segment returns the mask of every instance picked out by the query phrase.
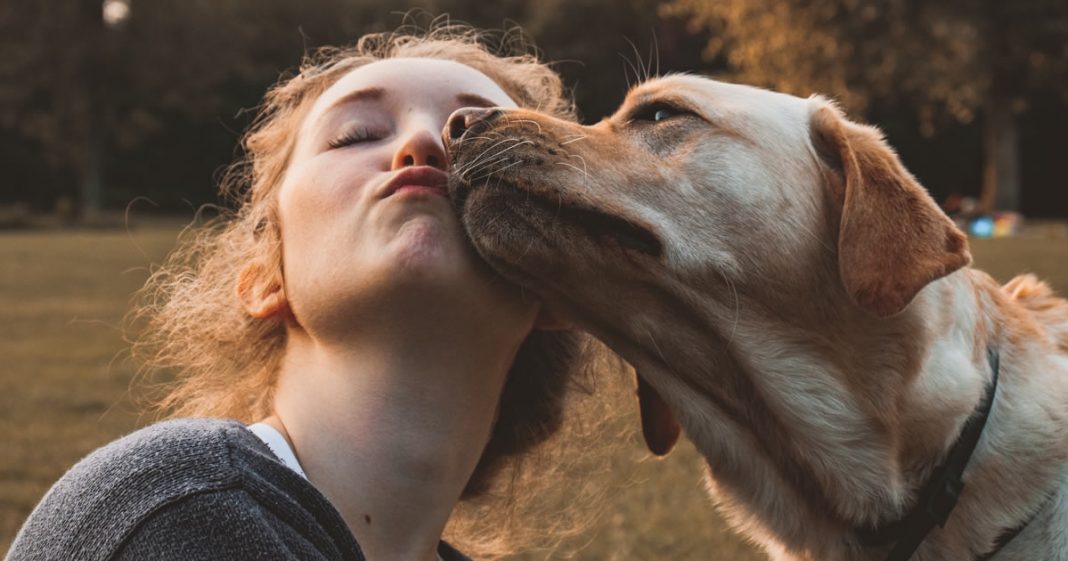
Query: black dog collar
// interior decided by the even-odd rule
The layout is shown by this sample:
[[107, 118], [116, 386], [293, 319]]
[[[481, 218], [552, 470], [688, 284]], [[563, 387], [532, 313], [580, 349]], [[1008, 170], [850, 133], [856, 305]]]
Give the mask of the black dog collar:
[[[990, 349], [987, 354], [992, 373], [992, 380], [984, 396], [966, 423], [960, 435], [949, 451], [944, 460], [933, 472], [921, 490], [915, 507], [901, 519], [876, 528], [862, 528], [855, 531], [864, 545], [875, 546], [896, 543], [886, 561], [907, 561], [935, 526], [943, 527], [954, 509], [964, 485], [962, 475], [975, 449], [984, 428], [996, 394], [999, 375], [999, 358], [996, 350]], [[1006, 539], [999, 547], [1007, 544]]]

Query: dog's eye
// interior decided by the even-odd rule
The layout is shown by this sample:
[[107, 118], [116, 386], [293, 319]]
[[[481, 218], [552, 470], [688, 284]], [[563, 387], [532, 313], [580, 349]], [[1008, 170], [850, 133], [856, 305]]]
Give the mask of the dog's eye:
[[655, 103], [639, 107], [632, 115], [631, 121], [643, 121], [660, 122], [686, 115], [692, 114], [691, 112], [673, 105], [662, 103]]

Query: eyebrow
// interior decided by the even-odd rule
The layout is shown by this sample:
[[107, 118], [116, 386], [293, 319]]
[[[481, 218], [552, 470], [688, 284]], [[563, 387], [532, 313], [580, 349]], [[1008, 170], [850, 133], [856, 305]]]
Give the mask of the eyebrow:
[[340, 106], [361, 101], [375, 101], [381, 99], [385, 94], [385, 89], [378, 87], [371, 87], [348, 93], [329, 106], [323, 113], [325, 114]]
[[676, 105], [687, 108], [691, 108], [692, 104], [686, 97], [670, 94], [666, 94], [658, 92], [640, 93], [632, 98], [627, 103], [631, 109], [645, 105], [659, 103], [666, 103]]

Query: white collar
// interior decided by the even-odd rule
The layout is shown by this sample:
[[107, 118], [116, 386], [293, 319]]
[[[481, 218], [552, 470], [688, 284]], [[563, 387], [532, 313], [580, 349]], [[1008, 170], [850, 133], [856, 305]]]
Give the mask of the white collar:
[[308, 479], [288, 442], [282, 434], [272, 426], [262, 422], [258, 422], [245, 427], [266, 444], [273, 454], [281, 460], [283, 464], [306, 479]]

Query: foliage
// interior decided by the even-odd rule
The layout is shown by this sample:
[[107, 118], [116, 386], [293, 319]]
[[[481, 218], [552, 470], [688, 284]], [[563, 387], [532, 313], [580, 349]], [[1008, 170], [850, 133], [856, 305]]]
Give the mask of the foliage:
[[387, 0], [308, 0], [300, 3], [283, 0], [132, 0], [130, 20], [112, 30], [104, 25], [100, 3], [92, 1], [38, 0], [0, 5], [0, 112], [0, 126], [37, 143], [53, 165], [70, 168], [80, 175], [92, 174], [102, 151], [132, 149], [177, 121], [198, 122], [219, 120], [219, 116], [253, 104], [282, 70], [296, 65], [304, 48], [332, 42], [342, 42], [368, 30], [383, 29], [381, 14], [389, 12]]
[[[614, 111], [627, 88], [648, 71], [708, 73], [728, 67], [730, 78], [800, 93], [825, 92], [858, 110], [887, 101], [902, 115], [919, 110], [929, 125], [970, 120], [996, 88], [1016, 111], [1031, 103], [1042, 113], [1019, 134], [1025, 149], [1057, 139], [1064, 105], [1036, 100], [1030, 91], [1068, 89], [1067, 4], [1046, 0], [670, 0], [507, 0], [496, 2], [460, 0], [131, 0], [130, 19], [113, 30], [103, 25], [100, 0], [0, 2], [0, 165], [6, 172], [0, 187], [0, 203], [25, 202], [47, 209], [61, 196], [70, 197], [95, 180], [103, 192], [103, 206], [120, 207], [143, 195], [171, 210], [215, 201], [215, 178], [234, 157], [237, 140], [268, 85], [298, 64], [303, 53], [320, 45], [349, 43], [365, 32], [395, 29], [406, 22], [423, 26], [438, 13], [484, 28], [522, 26], [573, 89], [583, 120], [594, 121]], [[1022, 172], [1036, 177], [1027, 192], [1050, 191], [1061, 184], [1053, 172], [1031, 173], [1057, 157], [1036, 159], [1032, 148]], [[979, 167], [969, 149], [972, 136], [952, 147], [969, 169]], [[929, 183], [935, 189], [967, 191], [955, 177]], [[909, 137], [901, 151], [925, 152], [923, 139]], [[1052, 211], [1029, 194], [1031, 207], [1055, 215]]]
[[507, 0], [482, 6], [474, 11], [470, 0], [433, 0], [427, 5], [432, 13], [450, 14], [478, 27], [492, 29], [509, 28], [520, 25], [527, 40], [535, 39], [546, 60], [555, 61], [554, 67], [574, 89], [576, 104], [585, 120], [597, 120], [615, 110], [629, 86], [655, 71], [699, 71], [705, 66], [698, 55], [704, 37], [688, 35], [680, 18], [658, 18], [659, 0]]
[[817, 91], [831, 94], [852, 109], [861, 110], [876, 100], [913, 102], [929, 125], [945, 115], [967, 123], [990, 97], [1005, 98], [1020, 110], [1029, 91], [1056, 86], [1068, 97], [1068, 4], [1060, 0], [874, 0], [671, 0], [662, 13], [690, 18], [690, 30], [708, 30], [713, 33], [705, 51], [706, 58], [722, 57], [730, 64], [732, 78], [804, 95]]

